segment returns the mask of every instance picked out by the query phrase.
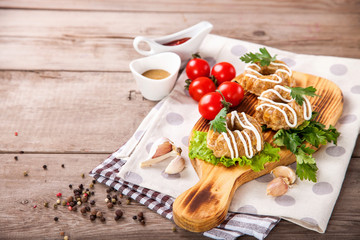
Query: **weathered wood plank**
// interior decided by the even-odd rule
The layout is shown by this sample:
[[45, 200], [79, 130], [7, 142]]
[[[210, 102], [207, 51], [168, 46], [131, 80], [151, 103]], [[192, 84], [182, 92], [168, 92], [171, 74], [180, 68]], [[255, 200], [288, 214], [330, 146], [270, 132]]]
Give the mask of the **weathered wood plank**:
[[[156, 103], [143, 99], [140, 93], [132, 93], [132, 100], [128, 101], [129, 91], [137, 88], [135, 82], [130, 73], [113, 73], [91, 72], [82, 73], [76, 72], [0, 72], [0, 113], [0, 140], [1, 144], [0, 151], [51, 152], [101, 152], [110, 153], [117, 149], [131, 137], [142, 120]], [[18, 132], [18, 136], [15, 136], [14, 132]]]
[[[2, 165], [0, 171], [0, 199], [2, 203], [0, 207], [1, 214], [0, 223], [0, 239], [34, 239], [40, 237], [44, 239], [61, 239], [60, 232], [63, 231], [72, 239], [139, 239], [145, 235], [157, 239], [181, 239], [185, 238], [192, 239], [206, 239], [199, 234], [194, 234], [178, 228], [176, 233], [172, 232], [173, 223], [141, 205], [134, 202], [130, 205], [125, 204], [125, 197], [122, 201], [122, 205], [110, 210], [106, 207], [105, 199], [107, 194], [105, 185], [95, 183], [95, 195], [89, 199], [96, 200], [96, 209], [103, 211], [107, 221], [103, 224], [98, 220], [91, 222], [88, 213], [85, 217], [79, 212], [70, 212], [67, 208], [60, 205], [56, 211], [52, 208], [57, 199], [56, 194], [61, 191], [63, 201], [69, 196], [74, 195], [67, 185], [72, 184], [76, 188], [81, 182], [87, 188], [91, 182], [91, 178], [87, 176], [82, 180], [81, 174], [86, 173], [105, 159], [108, 155], [100, 154], [63, 155], [29, 154], [18, 155], [20, 160], [15, 161], [12, 154], [0, 154], [0, 161]], [[131, 218], [142, 210], [146, 219], [146, 225], [143, 226]], [[124, 218], [117, 222], [113, 219], [115, 209], [121, 209], [124, 213]], [[22, 175], [26, 169], [29, 173], [28, 178]], [[43, 206], [45, 201], [49, 202], [49, 209]], [[47, 165], [48, 170], [43, 170], [43, 164]], [[58, 223], [53, 220], [55, 216], [59, 218]], [[61, 168], [61, 164], [65, 164], [65, 168]], [[37, 209], [32, 207], [37, 204]], [[24, 204], [25, 199], [28, 203]]]
[[360, 157], [360, 135], [358, 135], [357, 141], [354, 149], [353, 156], [354, 157]]
[[137, 1], [125, 0], [120, 1], [108, 0], [99, 0], [95, 1], [79, 0], [75, 2], [71, 0], [52, 1], [36, 0], [0, 0], [0, 7], [7, 8], [43, 9], [81, 10], [108, 11], [141, 11], [145, 12], [150, 11], [161, 12], [165, 11], [180, 12], [205, 12], [209, 13], [226, 12], [239, 13], [253, 11], [253, 12], [271, 8], [271, 11], [279, 13], [298, 12], [310, 11], [315, 12], [322, 12], [326, 13], [336, 11], [359, 12], [359, 2], [355, 0], [347, 1], [313, 1], [309, 0], [303, 1], [253, 1], [249, 0], [240, 2], [235, 0], [214, 0], [210, 2], [201, 2], [190, 0], [175, 1], [159, 0], [153, 1], [141, 0]]
[[[128, 64], [131, 60], [140, 56], [132, 47], [132, 38], [138, 35], [153, 37], [169, 34], [181, 30], [202, 20], [208, 20], [214, 24], [214, 29], [212, 33], [263, 44], [300, 53], [360, 58], [358, 39], [360, 32], [360, 24], [357, 14], [335, 14], [327, 15], [292, 13], [280, 15], [271, 12], [263, 13], [261, 18], [253, 18], [254, 12], [248, 12], [241, 14], [198, 14], [190, 13], [186, 14], [174, 13], [142, 13], [140, 18], [137, 13], [88, 12], [20, 10], [0, 10], [0, 69], [15, 70], [59, 70], [102, 71], [128, 71]], [[178, 19], [175, 21], [168, 21], [168, 19]]]
[[[0, 189], [1, 193], [0, 198], [1, 203], [0, 234], [0, 239], [29, 239], [41, 237], [48, 239], [60, 239], [59, 232], [64, 231], [73, 239], [99, 238], [106, 239], [120, 238], [125, 239], [138, 239], [144, 236], [148, 236], [157, 239], [205, 239], [199, 234], [195, 234], [179, 229], [177, 233], [172, 232], [173, 223], [152, 212], [145, 207], [135, 203], [128, 205], [122, 204], [119, 208], [124, 211], [124, 219], [116, 223], [113, 219], [113, 211], [106, 208], [104, 200], [106, 196], [105, 185], [95, 184], [95, 195], [96, 207], [104, 212], [108, 222], [104, 224], [97, 221], [93, 224], [88, 218], [88, 214], [85, 218], [78, 212], [70, 212], [61, 206], [56, 210], [52, 210], [52, 205], [56, 200], [56, 193], [63, 192], [63, 200], [72, 193], [68, 187], [69, 183], [75, 186], [81, 183], [87, 185], [92, 181], [88, 175], [83, 180], [80, 175], [89, 171], [105, 159], [107, 155], [101, 154], [21, 154], [16, 162], [13, 154], [0, 154], [0, 161], [3, 165], [0, 169]], [[360, 160], [353, 158], [350, 163], [340, 196], [336, 205], [326, 233], [322, 234], [307, 230], [290, 223], [283, 221], [270, 233], [268, 239], [279, 239], [285, 236], [301, 239], [315, 238], [320, 239], [335, 239], [340, 236], [350, 238], [360, 235], [359, 217], [360, 207], [358, 203], [360, 182], [358, 180], [360, 176]], [[146, 226], [141, 226], [130, 218], [140, 211], [144, 211], [146, 219]], [[45, 201], [49, 201], [50, 205], [49, 209], [42, 206]], [[30, 173], [28, 177], [23, 176], [24, 169]], [[53, 220], [54, 216], [60, 217], [58, 223]], [[42, 164], [47, 164], [48, 170], [43, 170]], [[28, 200], [29, 204], [21, 204], [24, 200]], [[61, 164], [65, 164], [65, 168], [61, 168]], [[244, 239], [253, 239], [246, 236]], [[32, 207], [36, 204], [37, 208]]]

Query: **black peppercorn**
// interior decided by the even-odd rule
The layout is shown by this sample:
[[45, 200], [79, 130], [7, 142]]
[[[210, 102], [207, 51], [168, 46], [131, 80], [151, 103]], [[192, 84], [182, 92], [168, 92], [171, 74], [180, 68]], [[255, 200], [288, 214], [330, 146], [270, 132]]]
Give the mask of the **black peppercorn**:
[[63, 168], [65, 168], [65, 165], [63, 164], [60, 166]]
[[95, 200], [91, 200], [90, 203], [91, 205], [95, 205], [96, 201], [95, 203]]
[[54, 217], [54, 221], [58, 221], [59, 218], [58, 217]]
[[144, 212], [140, 212], [136, 215], [140, 218], [144, 218], [143, 213]]
[[14, 158], [17, 162], [18, 160], [18, 156], [14, 156]]
[[95, 179], [91, 181], [93, 182], [91, 183], [96, 184], [96, 180]]
[[113, 205], [110, 201], [107, 205], [107, 206], [109, 209], [114, 207], [113, 206]]
[[47, 170], [47, 165], [43, 165], [43, 169], [46, 170]]
[[95, 193], [93, 190], [91, 193], [92, 196], [96, 194]]
[[84, 214], [87, 212], [85, 207], [84, 207], [83, 208], [82, 207], [80, 211], [83, 215]]
[[76, 204], [72, 201], [73, 202], [69, 202], [69, 206], [74, 207], [75, 205]]
[[105, 191], [108, 193], [112, 192], [111, 191], [111, 189], [109, 188]]
[[120, 220], [120, 217], [116, 215], [115, 217], [114, 215], [114, 220], [116, 221]]
[[123, 216], [123, 212], [119, 209], [115, 211], [116, 216], [121, 217]]
[[69, 188], [72, 189], [72, 184], [69, 184]]
[[99, 210], [96, 214], [96, 217], [100, 218], [103, 217], [103, 213], [100, 211]]
[[131, 218], [134, 220], [138, 219], [137, 218], [137, 216], [135, 215]]
[[84, 186], [83, 188], [83, 184], [81, 184], [77, 187], [79, 187], [79, 189], [83, 190]]
[[106, 218], [105, 217], [101, 217], [100, 220], [101, 222], [105, 222], [106, 220]]
[[96, 217], [95, 215], [90, 215], [90, 220], [93, 221], [97, 218]]
[[73, 206], [75, 207], [72, 207], [72, 211], [77, 211], [77, 206]]
[[81, 175], [82, 178], [85, 178], [85, 174], [83, 172]]
[[91, 208], [88, 206], [86, 206], [85, 209], [87, 212], [90, 212]]
[[145, 220], [143, 219], [141, 219], [140, 222], [142, 225], [145, 225]]

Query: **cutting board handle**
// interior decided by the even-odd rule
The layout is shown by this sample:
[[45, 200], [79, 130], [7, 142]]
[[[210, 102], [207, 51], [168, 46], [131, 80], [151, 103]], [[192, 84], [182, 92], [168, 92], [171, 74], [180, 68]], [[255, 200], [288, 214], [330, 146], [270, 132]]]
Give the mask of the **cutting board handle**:
[[[242, 173], [250, 169], [244, 166], [243, 171], [239, 171], [239, 167], [234, 167], [228, 168], [220, 166], [216, 166], [202, 161], [199, 163], [202, 170], [200, 179], [198, 183], [177, 197], [173, 205], [173, 214], [175, 223], [179, 226], [193, 232], [201, 232], [206, 231], [217, 225], [225, 219], [233, 195], [236, 189], [234, 185], [237, 179]], [[223, 169], [219, 172], [219, 167]]]

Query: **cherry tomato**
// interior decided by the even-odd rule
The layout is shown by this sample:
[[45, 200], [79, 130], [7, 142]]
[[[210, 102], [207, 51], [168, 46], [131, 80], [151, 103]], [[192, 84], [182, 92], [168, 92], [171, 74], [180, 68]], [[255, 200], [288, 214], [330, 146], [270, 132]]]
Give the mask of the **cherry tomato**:
[[206, 60], [199, 58], [192, 58], [187, 64], [186, 69], [186, 73], [189, 79], [194, 80], [199, 77], [209, 77], [210, 73], [210, 66]]
[[215, 92], [216, 88], [216, 87], [214, 83], [210, 78], [206, 77], [199, 77], [194, 80], [191, 83], [189, 87], [189, 93], [192, 98], [196, 101], [198, 101], [206, 94], [210, 92]]
[[214, 65], [211, 71], [211, 75], [212, 75], [217, 79], [217, 83], [220, 85], [222, 83], [227, 81], [231, 81], [236, 75], [236, 71], [232, 64], [231, 64], [227, 62], [221, 62]]
[[239, 105], [242, 100], [244, 96], [244, 91], [242, 87], [238, 83], [234, 82], [225, 82], [221, 84], [220, 85], [217, 90], [221, 91], [222, 95], [223, 94], [226, 101], [231, 103], [231, 107], [235, 107]]
[[219, 112], [223, 107], [223, 105], [221, 102], [223, 99], [222, 95], [218, 92], [210, 92], [212, 93], [208, 93], [201, 98], [199, 102], [198, 108], [200, 113], [204, 118], [209, 120], [213, 120]]

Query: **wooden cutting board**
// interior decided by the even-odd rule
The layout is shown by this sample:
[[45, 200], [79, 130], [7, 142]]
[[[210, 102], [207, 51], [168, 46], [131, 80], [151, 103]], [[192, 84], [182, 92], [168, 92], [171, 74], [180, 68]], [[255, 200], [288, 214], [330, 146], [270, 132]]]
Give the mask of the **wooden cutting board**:
[[[175, 223], [179, 226], [187, 230], [194, 232], [201, 232], [206, 231], [220, 224], [225, 218], [234, 193], [239, 186], [249, 181], [266, 174], [279, 165], [287, 165], [296, 161], [295, 156], [288, 150], [282, 148], [280, 152], [280, 161], [272, 163], [267, 163], [264, 170], [257, 172], [252, 171], [249, 167], [234, 166], [229, 168], [219, 165], [215, 166], [199, 159], [191, 159], [193, 165], [200, 179], [198, 183], [177, 197], [173, 205], [173, 214]], [[316, 120], [322, 123], [328, 127], [331, 123], [334, 127], [342, 113], [343, 105], [343, 96], [341, 90], [332, 82], [323, 78], [307, 74], [293, 71], [293, 76], [296, 82], [296, 86], [303, 87], [314, 86], [321, 97], [309, 97], [313, 110], [319, 113]], [[246, 113], [253, 116], [255, 112], [255, 106], [257, 101], [257, 97], [250, 93], [246, 93], [242, 103], [238, 108], [237, 111]], [[191, 132], [202, 131], [207, 132], [209, 128], [209, 121], [201, 117], [195, 125]], [[269, 131], [264, 134], [264, 140], [271, 143], [275, 131]], [[264, 198], [267, 197], [264, 188]]]

